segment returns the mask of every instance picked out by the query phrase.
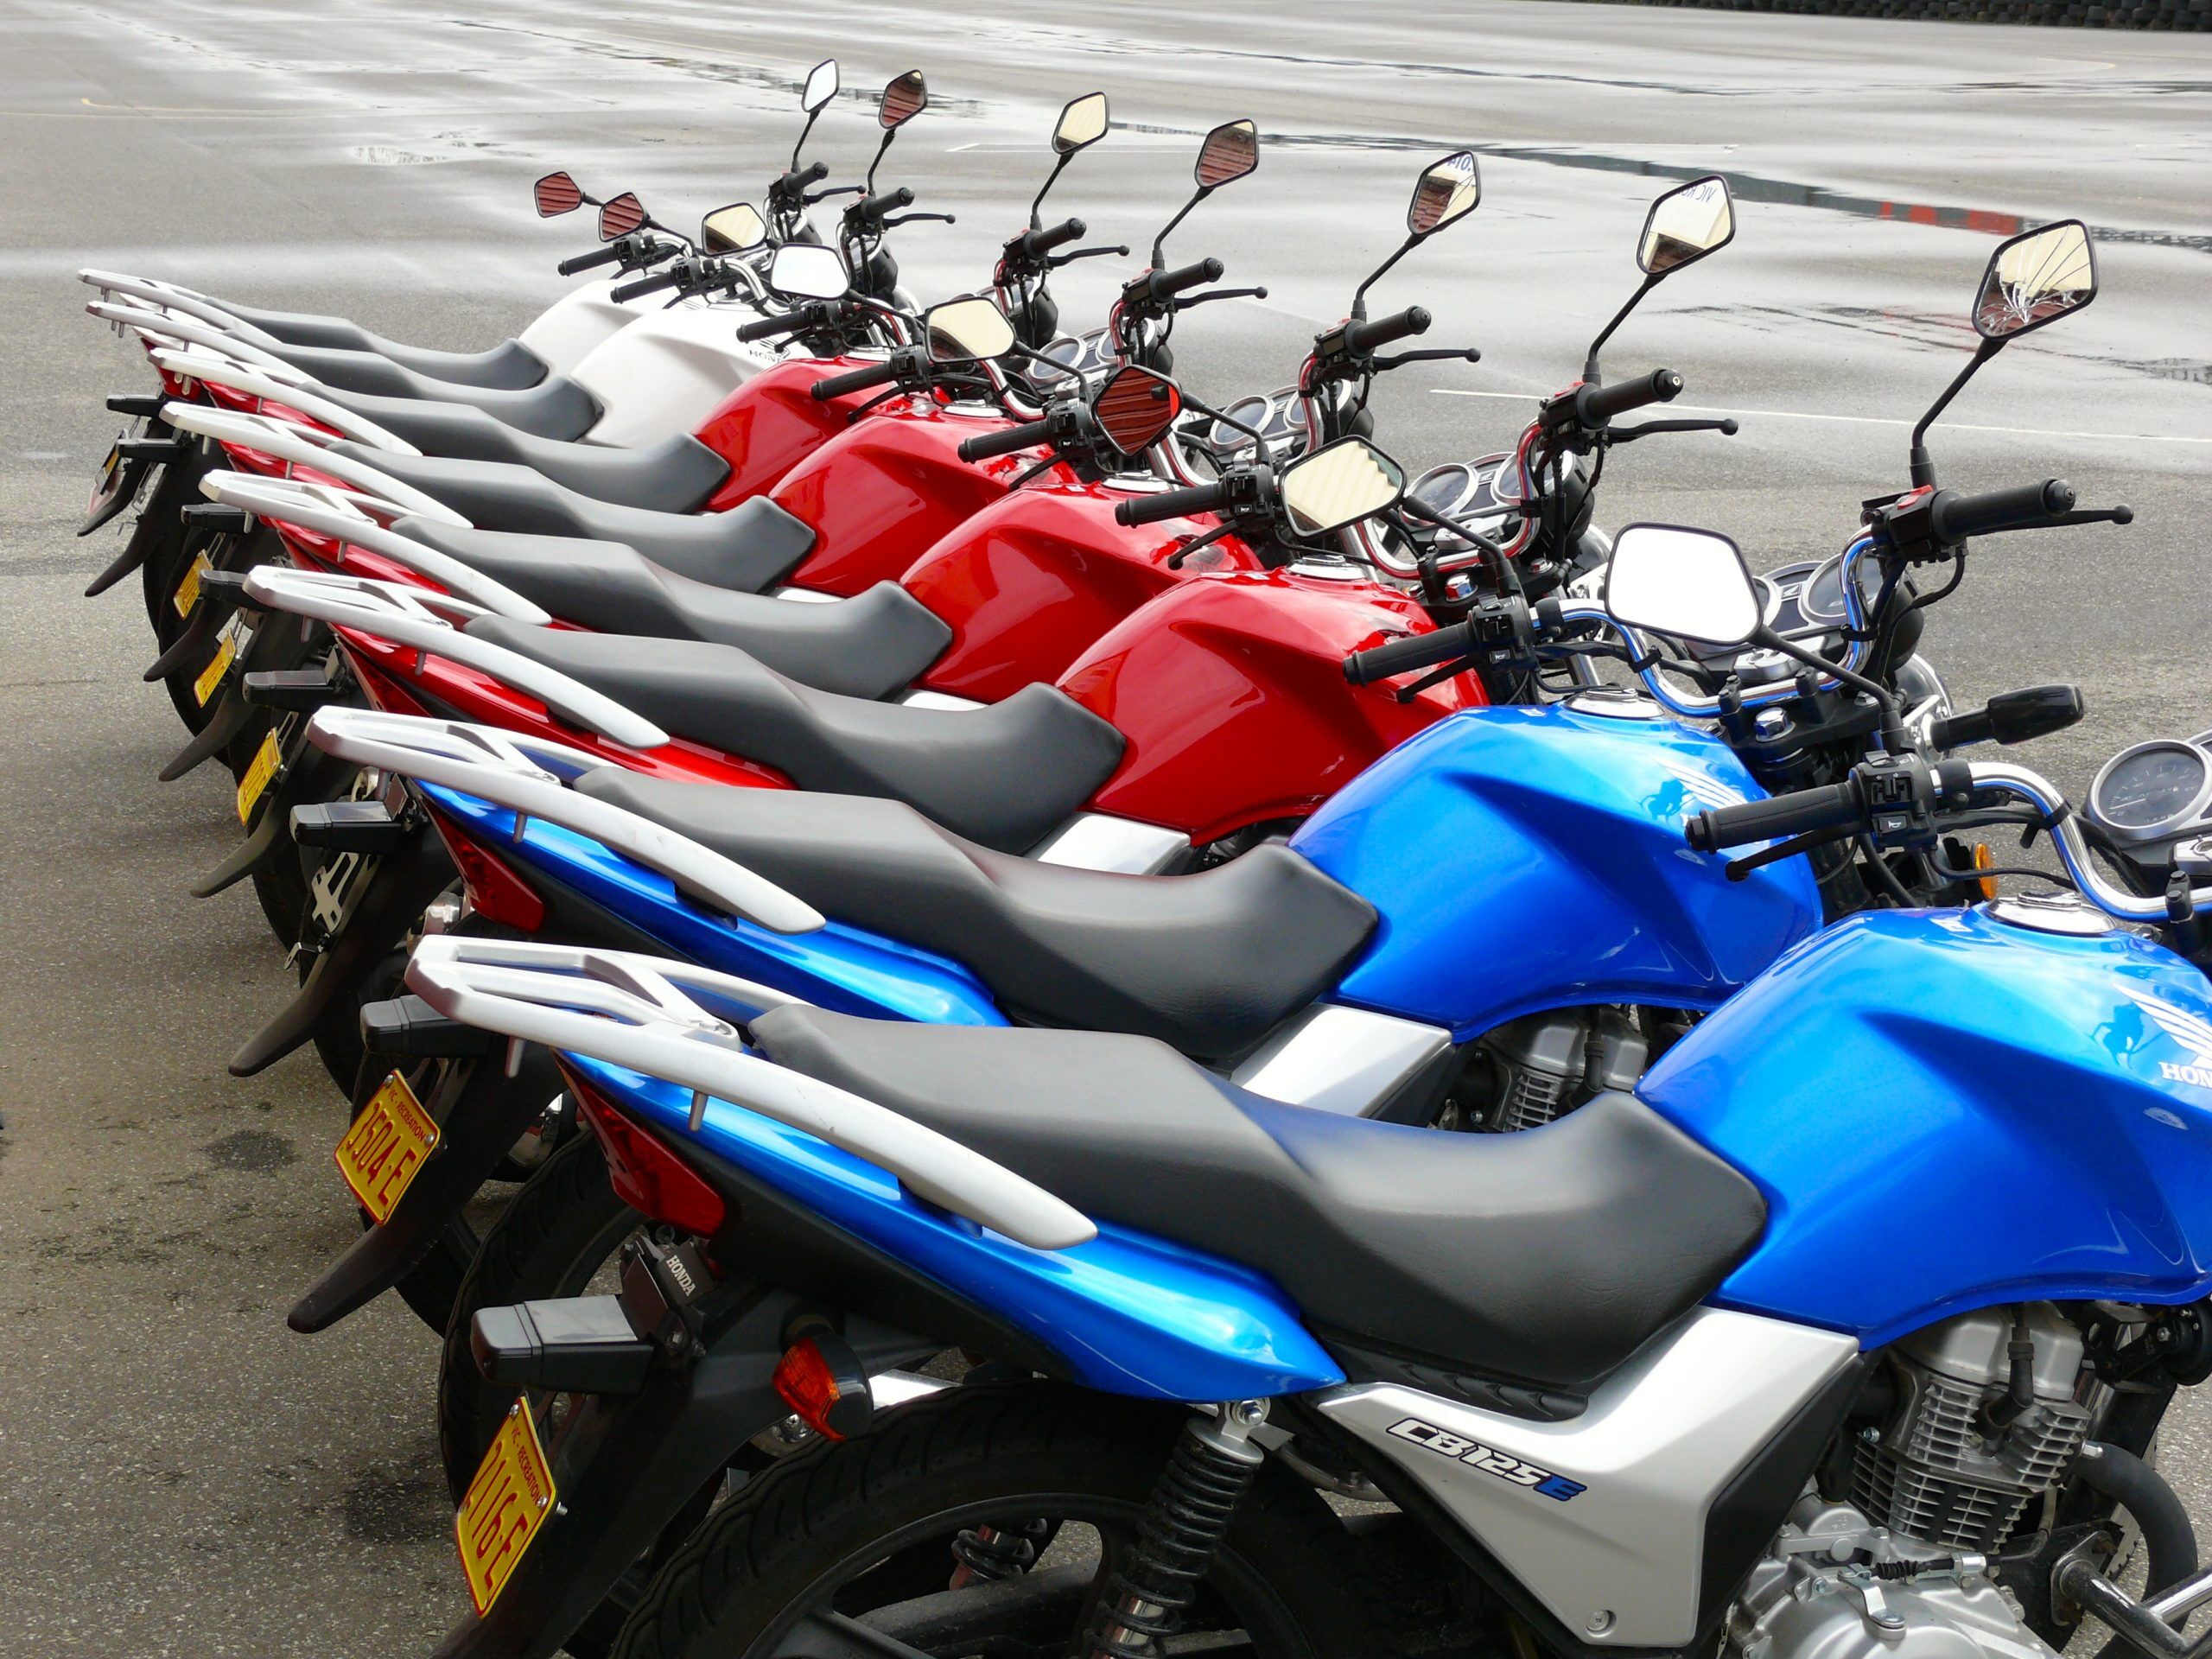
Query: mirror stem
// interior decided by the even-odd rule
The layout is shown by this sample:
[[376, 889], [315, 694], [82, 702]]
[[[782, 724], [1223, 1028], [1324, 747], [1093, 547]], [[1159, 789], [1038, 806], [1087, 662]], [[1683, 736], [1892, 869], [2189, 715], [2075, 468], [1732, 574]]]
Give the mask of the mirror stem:
[[872, 196], [875, 194], [874, 183], [875, 175], [880, 162], [896, 135], [898, 129], [894, 127], [887, 130], [866, 175], [867, 194]]
[[1883, 739], [1885, 749], [1894, 751], [1893, 734], [1902, 734], [1902, 708], [1896, 696], [1878, 683], [1783, 636], [1770, 625], [1764, 623], [1748, 637], [1748, 643], [1781, 654], [1832, 677], [1874, 699], [1884, 717]]
[[1164, 243], [1169, 234], [1178, 226], [1192, 210], [1211, 193], [1211, 188], [1201, 186], [1157, 234], [1151, 252], [1151, 264], [1154, 270], [1165, 269]]
[[1661, 274], [1646, 274], [1642, 283], [1592, 341], [1586, 354], [1583, 379], [1596, 385], [1599, 374], [1598, 361], [1600, 350], [1643, 299], [1661, 279]]
[[1216, 410], [1195, 397], [1185, 390], [1180, 393], [1182, 405], [1220, 424], [1248, 435], [1254, 440], [1256, 461], [1261, 464], [1272, 467], [1272, 457], [1264, 436], [1255, 428]]
[[819, 112], [817, 109], [808, 112], [806, 121], [794, 145], [789, 171], [798, 170], [804, 145], [818, 118]]
[[1369, 289], [1385, 274], [1408, 251], [1422, 239], [1419, 235], [1409, 235], [1404, 242], [1360, 283], [1352, 298], [1350, 316], [1352, 321], [1364, 321], [1367, 315], [1363, 298]]
[[1926, 433], [1967, 383], [2006, 342], [2001, 339], [1982, 339], [1970, 360], [1927, 410], [1912, 431], [1909, 455], [1911, 484], [1915, 488], [1935, 484], [1935, 467], [1924, 442]]
[[1072, 151], [1058, 156], [1054, 167], [1033, 201], [1030, 212], [1030, 229], [1034, 230], [1043, 228], [1040, 214], [1041, 203], [1076, 153]]

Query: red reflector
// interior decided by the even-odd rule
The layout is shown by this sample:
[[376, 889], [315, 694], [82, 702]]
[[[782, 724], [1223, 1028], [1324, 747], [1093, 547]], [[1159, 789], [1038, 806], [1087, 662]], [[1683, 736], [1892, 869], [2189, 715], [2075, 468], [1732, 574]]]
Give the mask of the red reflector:
[[803, 1338], [788, 1349], [772, 1377], [778, 1393], [800, 1419], [830, 1440], [842, 1440], [844, 1436], [829, 1425], [843, 1395], [831, 1367], [813, 1338]]
[[533, 933], [543, 925], [546, 913], [545, 903], [511, 868], [435, 812], [430, 817], [463, 879], [471, 908], [488, 921]]
[[727, 1215], [725, 1204], [711, 1186], [658, 1139], [577, 1078], [573, 1071], [563, 1067], [564, 1078], [604, 1152], [613, 1192], [627, 1205], [649, 1218], [709, 1239], [721, 1230]]

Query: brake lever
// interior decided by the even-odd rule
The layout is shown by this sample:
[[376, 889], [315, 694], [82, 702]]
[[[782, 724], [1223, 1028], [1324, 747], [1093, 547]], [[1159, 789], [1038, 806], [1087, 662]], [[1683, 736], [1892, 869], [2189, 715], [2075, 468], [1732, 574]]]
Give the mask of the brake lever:
[[1733, 417], [1721, 419], [1688, 419], [1653, 421], [1630, 427], [1613, 426], [1606, 429], [1605, 436], [1613, 443], [1631, 442], [1643, 436], [1674, 433], [1716, 431], [1724, 435], [1736, 435], [1740, 427]]
[[954, 214], [934, 213], [911, 213], [887, 218], [880, 222], [880, 228], [887, 231], [910, 223], [922, 221], [940, 221], [950, 225], [957, 222]]
[[811, 194], [803, 194], [800, 199], [803, 205], [812, 206], [827, 200], [847, 194], [861, 194], [865, 193], [866, 187], [861, 183], [849, 186], [830, 188]]
[[1101, 246], [1079, 250], [1063, 255], [1047, 256], [1045, 262], [1047, 269], [1057, 269], [1083, 258], [1109, 255], [1126, 257], [1130, 251], [1127, 244], [1110, 246]]
[[1457, 360], [1474, 363], [1481, 360], [1481, 352], [1476, 348], [1423, 348], [1408, 352], [1372, 358], [1370, 366], [1377, 372], [1387, 372], [1408, 365], [1421, 362]]
[[2045, 521], [2048, 525], [2054, 527], [2105, 523], [2124, 525], [2133, 524], [2133, 515], [2131, 506], [2122, 504], [2109, 509], [2079, 509]]
[[1199, 294], [1188, 299], [1179, 297], [1170, 302], [1172, 308], [1179, 310], [1187, 309], [1212, 301], [1243, 298], [1266, 299], [1269, 291], [1264, 285], [1252, 288], [1215, 290]]

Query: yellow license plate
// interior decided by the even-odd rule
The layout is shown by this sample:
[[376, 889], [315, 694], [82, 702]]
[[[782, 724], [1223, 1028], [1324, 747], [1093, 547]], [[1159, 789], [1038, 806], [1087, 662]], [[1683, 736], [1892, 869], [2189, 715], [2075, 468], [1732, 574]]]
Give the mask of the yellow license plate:
[[276, 730], [272, 728], [264, 737], [238, 787], [235, 799], [238, 815], [242, 826], [251, 823], [255, 807], [278, 770], [281, 759], [281, 752]]
[[204, 554], [195, 554], [192, 563], [173, 594], [173, 606], [180, 618], [188, 616], [199, 601], [203, 576], [212, 572], [212, 564]]
[[525, 1553], [536, 1533], [556, 1509], [555, 1484], [531, 1412], [518, 1402], [496, 1435], [460, 1505], [455, 1520], [456, 1539], [473, 1603], [480, 1617], [488, 1611]]
[[198, 705], [205, 707], [222, 683], [237, 655], [237, 645], [231, 632], [227, 629], [219, 636], [213, 656], [194, 682], [194, 689]]
[[339, 1143], [334, 1156], [342, 1177], [363, 1209], [379, 1224], [388, 1219], [420, 1167], [440, 1141], [440, 1131], [401, 1074], [395, 1071], [385, 1081]]

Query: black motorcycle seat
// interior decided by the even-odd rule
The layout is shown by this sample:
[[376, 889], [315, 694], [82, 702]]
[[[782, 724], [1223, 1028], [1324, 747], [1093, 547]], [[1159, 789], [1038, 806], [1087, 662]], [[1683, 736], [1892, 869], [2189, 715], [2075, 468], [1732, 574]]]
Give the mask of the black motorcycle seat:
[[772, 767], [803, 789], [903, 800], [956, 832], [1001, 850], [1021, 852], [1064, 823], [1114, 770], [1125, 741], [1115, 728], [1052, 687], [1032, 684], [1001, 702], [970, 710], [937, 709], [842, 696], [799, 685], [732, 646], [544, 628], [488, 616], [468, 623], [470, 635], [510, 647], [600, 690], [674, 734]]
[[489, 389], [523, 390], [536, 386], [546, 378], [549, 365], [520, 341], [511, 338], [480, 352], [454, 352], [414, 346], [385, 338], [347, 319], [327, 315], [292, 313], [245, 306], [228, 300], [214, 300], [213, 304], [286, 345], [375, 354], [418, 375], [464, 385]]
[[550, 445], [553, 467], [541, 468], [535, 461], [506, 461], [391, 454], [360, 444], [346, 445], [348, 453], [455, 507], [457, 511], [494, 529], [530, 529], [537, 526], [491, 523], [488, 515], [518, 511], [513, 504], [526, 500], [535, 481], [584, 501], [667, 516], [696, 515], [729, 474], [727, 461], [689, 435], [677, 435], [642, 448], [622, 448], [584, 444]]
[[711, 585], [740, 591], [758, 591], [787, 576], [813, 548], [813, 529], [766, 497], [755, 498], [724, 512], [684, 514], [655, 512], [597, 500], [563, 487], [527, 467], [496, 463], [389, 456], [363, 446], [340, 442], [331, 449], [379, 470], [442, 503], [480, 529], [621, 543], [657, 565]]
[[400, 532], [448, 554], [565, 620], [610, 634], [703, 641], [737, 647], [803, 684], [852, 696], [880, 698], [906, 687], [950, 643], [950, 627], [896, 583], [883, 582], [855, 596], [817, 602], [785, 601], [718, 588], [660, 569], [620, 543], [459, 528], [414, 517], [395, 522]]
[[602, 412], [595, 398], [579, 384], [563, 376], [552, 375], [524, 390], [477, 387], [418, 374], [377, 353], [286, 345], [267, 349], [311, 377], [312, 389], [327, 394], [362, 394], [405, 400], [466, 404], [517, 429], [556, 440], [579, 440], [597, 423]]
[[1040, 1024], [1141, 1033], [1208, 1059], [1237, 1057], [1329, 988], [1369, 938], [1376, 919], [1370, 906], [1287, 848], [1268, 843], [1205, 872], [1166, 877], [1121, 874], [1047, 864], [998, 853], [940, 828], [895, 801], [684, 783], [611, 769], [588, 773], [575, 786], [678, 831], [772, 880], [837, 921], [951, 957], [976, 973], [1012, 1018]]
[[728, 476], [728, 462], [688, 435], [676, 434], [651, 445], [626, 448], [545, 438], [519, 430], [467, 404], [342, 393], [327, 394], [335, 404], [365, 416], [431, 457], [526, 466], [561, 486], [596, 499], [662, 512], [690, 512], [703, 507]]
[[1281, 1105], [1237, 1089], [1154, 1041], [1091, 1033], [967, 1027], [861, 1019], [797, 1005], [761, 1015], [751, 1030], [766, 1057], [936, 1128], [1033, 1181], [1093, 1217], [1197, 1247], [1268, 1274], [1319, 1331], [1446, 1358], [1488, 1375], [1584, 1391], [1712, 1292], [1761, 1236], [1766, 1206], [1751, 1181], [1628, 1094], [1607, 1093], [1541, 1128], [1510, 1135], [1453, 1134]]

